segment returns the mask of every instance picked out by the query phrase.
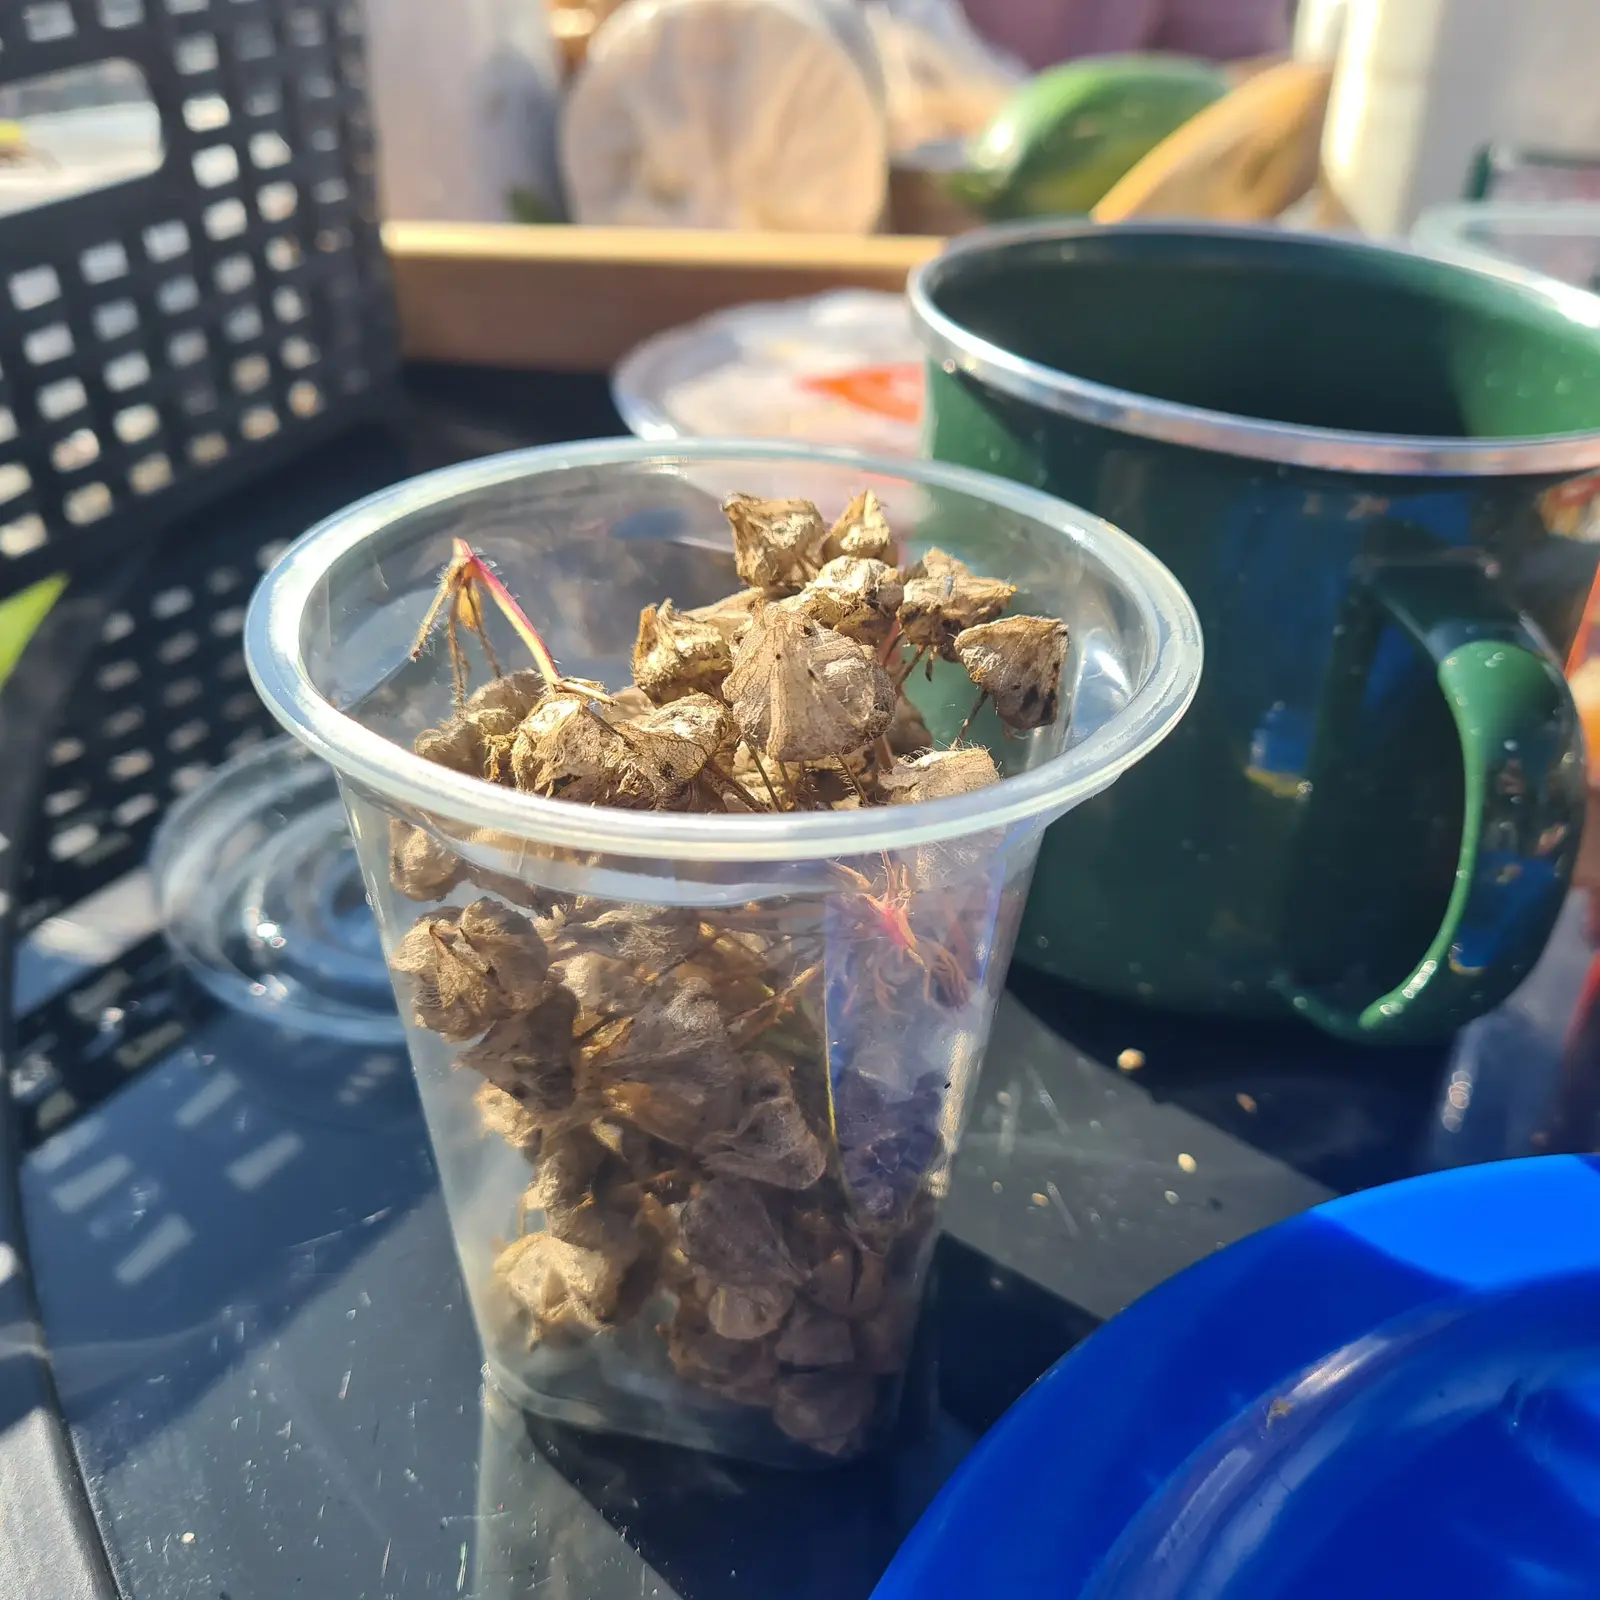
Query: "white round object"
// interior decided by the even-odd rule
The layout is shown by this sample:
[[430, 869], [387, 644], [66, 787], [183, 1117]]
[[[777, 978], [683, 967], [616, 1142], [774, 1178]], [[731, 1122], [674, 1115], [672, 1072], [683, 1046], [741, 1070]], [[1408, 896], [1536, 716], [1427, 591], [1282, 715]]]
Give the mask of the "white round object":
[[628, 0], [594, 35], [585, 65], [568, 93], [561, 121], [561, 158], [571, 216], [580, 223], [861, 233], [874, 229], [884, 208], [887, 184], [887, 137], [878, 87], [867, 62], [830, 26], [827, 13], [802, 0]]
[[753, 304], [726, 310], [654, 337], [635, 349], [615, 370], [612, 388], [617, 410], [634, 433], [643, 438], [734, 436], [845, 445], [880, 454], [913, 457], [918, 453], [924, 362], [903, 295], [847, 290], [791, 301]]

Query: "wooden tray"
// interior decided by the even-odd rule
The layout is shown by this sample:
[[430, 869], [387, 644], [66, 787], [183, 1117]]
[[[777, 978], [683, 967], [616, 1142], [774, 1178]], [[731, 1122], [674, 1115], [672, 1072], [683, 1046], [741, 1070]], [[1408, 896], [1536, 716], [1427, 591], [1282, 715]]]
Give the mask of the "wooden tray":
[[646, 337], [729, 305], [810, 295], [841, 286], [901, 291], [909, 270], [938, 252], [943, 240], [929, 236], [878, 235], [869, 237], [517, 225], [391, 222], [383, 233], [393, 265], [405, 353], [411, 359], [507, 367], [603, 372]]

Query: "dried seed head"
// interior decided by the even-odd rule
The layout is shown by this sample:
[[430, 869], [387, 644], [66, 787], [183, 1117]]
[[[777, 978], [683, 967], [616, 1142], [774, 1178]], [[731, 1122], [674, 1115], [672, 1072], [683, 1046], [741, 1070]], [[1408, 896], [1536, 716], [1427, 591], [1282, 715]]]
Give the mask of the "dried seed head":
[[540, 1321], [559, 1320], [557, 1313], [568, 1312], [584, 1326], [596, 1329], [616, 1322], [624, 1277], [639, 1255], [639, 1243], [629, 1236], [608, 1247], [590, 1248], [568, 1243], [547, 1232], [528, 1236], [504, 1252], [495, 1267], [512, 1296]]
[[532, 1115], [510, 1094], [491, 1083], [486, 1082], [479, 1086], [474, 1098], [484, 1130], [499, 1136], [515, 1148], [531, 1153], [537, 1150], [541, 1137], [541, 1128], [538, 1120]]
[[731, 645], [722, 630], [712, 623], [678, 613], [669, 599], [658, 606], [646, 606], [642, 611], [631, 665], [636, 684], [652, 701], [663, 705], [695, 691], [715, 695], [732, 666]]
[[682, 1210], [679, 1221], [682, 1249], [691, 1264], [714, 1281], [739, 1287], [798, 1285], [802, 1276], [788, 1252], [759, 1187], [737, 1179], [719, 1177], [708, 1180]]
[[1057, 619], [1021, 615], [967, 628], [955, 640], [955, 651], [974, 683], [991, 698], [1002, 721], [1012, 728], [1025, 731], [1054, 723], [1060, 705], [1060, 688], [1068, 644], [1068, 629]]
[[582, 948], [658, 973], [683, 961], [701, 941], [700, 914], [683, 908], [580, 900], [565, 935]]
[[705, 1306], [710, 1329], [724, 1339], [746, 1341], [762, 1338], [778, 1329], [793, 1304], [793, 1291], [784, 1286], [738, 1288], [720, 1285], [711, 1294]]
[[644, 1002], [647, 991], [631, 964], [594, 950], [582, 949], [552, 965], [551, 974], [577, 999], [582, 1020], [580, 1031], [587, 1033], [598, 1019], [627, 1017]]
[[679, 1376], [723, 1397], [746, 1404], [770, 1405], [774, 1397], [773, 1386], [777, 1376], [777, 1361], [770, 1339], [747, 1339], [726, 1337], [711, 1328], [706, 1310], [685, 1296], [681, 1298], [672, 1322], [661, 1330], [666, 1338], [670, 1360]]
[[964, 563], [934, 548], [907, 572], [899, 618], [904, 635], [913, 646], [934, 651], [954, 661], [954, 640], [961, 630], [988, 622], [1001, 615], [1016, 594], [1015, 585], [973, 575]]
[[793, 1095], [787, 1072], [771, 1057], [760, 1053], [745, 1065], [744, 1107], [736, 1127], [711, 1133], [697, 1151], [708, 1170], [725, 1176], [743, 1178], [791, 1190], [804, 1190], [819, 1180], [826, 1169], [827, 1155]]
[[469, 1039], [495, 1023], [537, 1006], [547, 993], [547, 950], [531, 921], [501, 903], [484, 898], [459, 911], [447, 911], [420, 919], [407, 934], [389, 962], [395, 972], [411, 979], [414, 1022], [457, 1042]]
[[682, 614], [686, 619], [715, 627], [732, 646], [748, 627], [754, 611], [762, 601], [761, 591], [747, 587], [735, 592], [709, 605], [692, 609]]
[[890, 772], [882, 775], [879, 782], [893, 804], [905, 804], [949, 798], [991, 785], [1000, 780], [990, 753], [984, 747], [963, 747], [944, 751], [931, 751], [917, 757], [901, 757]]
[[486, 764], [486, 750], [482, 733], [475, 723], [456, 715], [438, 727], [425, 729], [417, 735], [413, 743], [415, 753], [427, 760], [457, 772], [480, 778], [484, 776]]
[[576, 1129], [546, 1138], [541, 1145], [534, 1179], [523, 1195], [523, 1210], [546, 1213], [570, 1211], [590, 1197], [598, 1174], [607, 1157], [605, 1148], [585, 1130]]
[[547, 988], [545, 998], [531, 1010], [492, 1025], [485, 1037], [458, 1058], [457, 1065], [477, 1072], [512, 1097], [543, 1126], [571, 1108], [574, 1098], [573, 1055], [573, 1026], [578, 1010], [576, 998], [567, 990], [555, 984]]
[[464, 715], [467, 720], [474, 722], [486, 736], [510, 737], [521, 722], [541, 701], [546, 691], [546, 683], [541, 673], [531, 668], [493, 679], [481, 686], [467, 698]]
[[842, 1318], [802, 1301], [795, 1305], [778, 1339], [776, 1353], [781, 1364], [804, 1368], [821, 1368], [848, 1364], [855, 1358], [849, 1323]]
[[882, 1301], [884, 1289], [884, 1266], [882, 1257], [865, 1250], [854, 1240], [844, 1240], [814, 1267], [805, 1285], [805, 1292], [814, 1303], [838, 1316], [853, 1319], [872, 1314]]
[[815, 505], [806, 500], [763, 500], [744, 494], [733, 494], [724, 501], [723, 509], [732, 527], [736, 566], [740, 578], [750, 586], [773, 594], [792, 593], [806, 583], [817, 571], [827, 528]]
[[459, 858], [426, 829], [399, 818], [391, 818], [389, 830], [389, 851], [390, 880], [397, 891], [414, 901], [433, 901], [443, 899], [463, 877], [463, 866]]
[[833, 1369], [798, 1373], [779, 1379], [773, 1414], [778, 1426], [789, 1436], [830, 1454], [844, 1451], [872, 1414], [875, 1392], [871, 1378], [847, 1369]]
[[780, 604], [802, 612], [813, 620], [865, 644], [879, 646], [887, 639], [905, 591], [899, 573], [878, 559], [844, 556], [829, 561], [798, 595]]
[[721, 750], [730, 745], [735, 735], [735, 725], [726, 706], [706, 694], [692, 691], [631, 724], [627, 730], [635, 766], [655, 790], [658, 802], [665, 803], [683, 792]]
[[[520, 724], [512, 750], [511, 769], [518, 790], [590, 804], [623, 804], [618, 766], [622, 748], [619, 735], [607, 724], [596, 701], [580, 693], [561, 692], [549, 696]], [[643, 793], [632, 800], [635, 806], [649, 804], [649, 795]]]
[[895, 542], [882, 507], [875, 494], [869, 488], [854, 498], [829, 532], [823, 548], [823, 560], [828, 561], [840, 556], [869, 558], [892, 564], [895, 559]]
[[585, 1065], [586, 1079], [599, 1083], [606, 1106], [642, 1130], [673, 1145], [689, 1148], [713, 1130], [729, 1126], [738, 1116], [741, 1096], [740, 1080], [730, 1052], [721, 1012], [707, 985], [673, 975], [677, 979], [658, 985], [611, 1047], [594, 1052]]
[[855, 752], [882, 733], [893, 717], [897, 691], [887, 673], [859, 644], [790, 610], [771, 605], [759, 612], [734, 652], [734, 668], [725, 685], [732, 711], [746, 739], [782, 763], [816, 760]]

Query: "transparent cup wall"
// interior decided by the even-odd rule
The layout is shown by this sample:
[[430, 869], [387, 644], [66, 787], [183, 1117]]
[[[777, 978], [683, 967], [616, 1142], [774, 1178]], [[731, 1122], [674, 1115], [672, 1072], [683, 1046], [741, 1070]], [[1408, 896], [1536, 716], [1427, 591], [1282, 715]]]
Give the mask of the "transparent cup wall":
[[[495, 1378], [524, 1407], [565, 1420], [779, 1463], [820, 1464], [868, 1449], [893, 1420], [936, 1223], [1048, 812], [996, 827], [985, 794], [974, 794], [960, 836], [820, 859], [743, 860], [735, 839], [713, 859], [679, 859], [651, 842], [657, 818], [637, 815], [637, 853], [603, 852], [431, 815], [346, 775], [343, 792], [387, 953], [410, 971], [395, 982], [463, 1271]], [[1014, 610], [1061, 614], [1073, 630], [1062, 725], [1008, 738], [987, 715], [973, 724], [1006, 775], [1037, 765], [1105, 724], [1151, 675], [1157, 642], [1126, 588], [1056, 531], [975, 498], [823, 462], [753, 460], [547, 472], [413, 512], [340, 560], [317, 586], [299, 627], [303, 658], [322, 695], [401, 746], [451, 714], [451, 688], [442, 650], [398, 668], [455, 534], [492, 560], [568, 674], [624, 686], [640, 607], [670, 596], [681, 608], [708, 603], [738, 587], [719, 501], [732, 490], [813, 497], [830, 517], [870, 481], [909, 555], [933, 543], [1021, 586]], [[416, 967], [431, 928], [498, 940], [508, 978], [464, 998], [448, 973]], [[949, 740], [972, 709], [973, 689], [958, 669], [940, 666], [909, 689], [936, 738]], [[490, 630], [505, 665], [523, 666], [513, 634]], [[530, 1077], [550, 1087], [519, 1103]]]

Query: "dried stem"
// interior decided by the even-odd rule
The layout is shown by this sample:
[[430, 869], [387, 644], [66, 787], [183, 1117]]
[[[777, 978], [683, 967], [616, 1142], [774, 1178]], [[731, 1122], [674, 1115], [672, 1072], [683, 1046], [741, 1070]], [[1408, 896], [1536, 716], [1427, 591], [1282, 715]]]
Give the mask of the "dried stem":
[[545, 642], [512, 595], [485, 562], [460, 538], [453, 540], [451, 558], [440, 577], [436, 591], [409, 654], [413, 660], [420, 658], [442, 614], [446, 621], [448, 644], [458, 706], [465, 697], [468, 666], [458, 630], [463, 627], [478, 638], [495, 677], [503, 673], [487, 635], [484, 622], [483, 597], [486, 593], [528, 649], [548, 686], [555, 689], [561, 678]]
[[780, 799], [778, 794], [755, 746], [747, 740], [742, 741], [748, 750], [770, 798], [775, 811], [782, 812], [788, 809]]
[[966, 735], [972, 723], [988, 699], [987, 690], [979, 693], [978, 698], [958, 732], [952, 746], [959, 743]]
[[896, 691], [901, 691], [926, 653], [927, 647], [923, 646], [917, 649], [899, 676], [895, 680]]
[[870, 802], [863, 788], [845, 759], [837, 758], [836, 764], [863, 807], [869, 806]]

